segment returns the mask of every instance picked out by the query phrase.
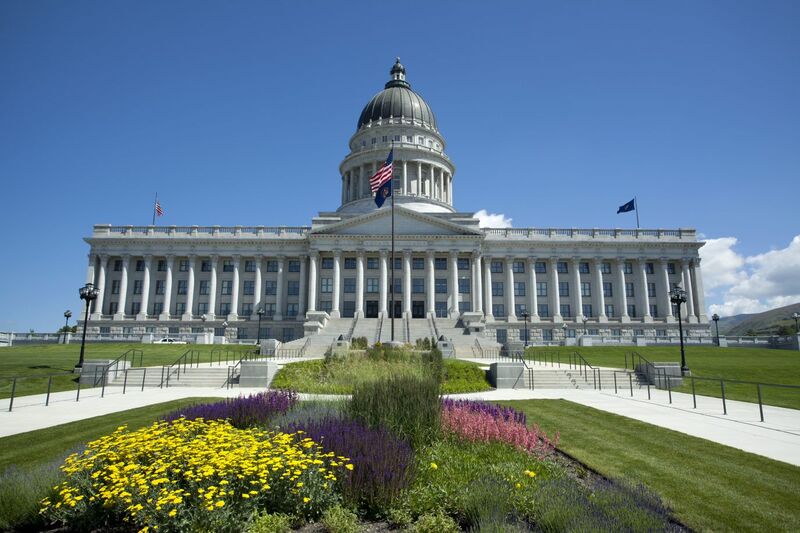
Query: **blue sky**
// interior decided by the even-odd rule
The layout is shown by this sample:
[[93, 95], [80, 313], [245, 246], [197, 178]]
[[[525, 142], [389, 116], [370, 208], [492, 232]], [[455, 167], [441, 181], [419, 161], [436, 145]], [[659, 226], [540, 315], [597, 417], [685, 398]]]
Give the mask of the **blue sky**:
[[2, 188], [3, 259], [0, 263], [0, 330], [52, 330], [61, 325], [63, 309], [80, 309], [76, 290], [85, 280], [87, 245], [82, 241], [95, 223], [148, 224], [156, 190], [166, 211], [160, 224], [306, 225], [317, 211], [337, 208], [340, 195], [339, 167], [362, 106], [382, 87], [395, 56], [401, 56], [412, 85], [433, 108], [457, 170], [454, 181], [455, 207], [465, 211], [487, 210], [512, 219], [514, 226], [633, 227], [634, 215], [616, 215], [616, 207], [637, 195], [642, 227], [693, 227], [713, 241], [704, 268], [712, 309], [732, 313], [800, 300], [795, 266], [800, 266], [800, 229], [796, 212], [800, 163], [800, 3], [768, 1], [587, 2], [363, 2], [35, 2], [6, 0], [0, 4], [0, 173]]

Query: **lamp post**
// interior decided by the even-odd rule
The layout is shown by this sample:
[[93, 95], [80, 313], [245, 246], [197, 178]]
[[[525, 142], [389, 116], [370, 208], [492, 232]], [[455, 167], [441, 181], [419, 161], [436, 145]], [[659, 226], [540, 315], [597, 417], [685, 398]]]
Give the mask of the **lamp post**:
[[529, 339], [529, 320], [530, 316], [528, 312], [523, 310], [522, 315], [522, 316], [525, 322], [525, 341], [524, 345], [526, 349], [528, 347]]
[[587, 327], [586, 325], [588, 321], [588, 317], [584, 316], [582, 319], [583, 325], [583, 335], [585, 336], [587, 333]]
[[262, 305], [257, 308], [258, 322], [257, 344], [257, 345], [261, 345], [260, 344], [261, 322], [262, 318], [266, 311], [265, 310], [263, 305]]
[[796, 328], [796, 334], [799, 333], [800, 333], [800, 329], [798, 329], [798, 321], [800, 318], [800, 313], [796, 312], [795, 312], [790, 316], [794, 319]]
[[670, 291], [670, 300], [677, 308], [680, 341], [681, 359], [681, 372], [683, 376], [689, 375], [689, 369], [686, 364], [685, 357], [684, 342], [682, 330], [681, 305], [686, 302], [686, 292], [677, 286]]
[[[79, 289], [79, 295], [81, 299], [86, 301], [85, 317], [84, 322], [82, 338], [79, 361], [75, 368], [82, 369], [84, 361], [84, 356], [86, 335], [89, 313], [91, 302], [97, 298], [99, 291], [92, 283], [88, 283]], [[69, 311], [67, 311], [66, 316]]]
[[720, 318], [718, 314], [714, 313], [711, 317], [715, 324], [716, 336], [716, 343], [718, 347], [720, 344], [719, 335], [718, 322]]
[[65, 328], [68, 328], [68, 324], [69, 320], [72, 315], [72, 314], [71, 310], [66, 310], [63, 315], [65, 318]]
[[564, 346], [568, 345], [567, 344], [567, 333], [568, 327], [566, 323], [563, 323], [562, 325], [562, 329], [564, 341]]

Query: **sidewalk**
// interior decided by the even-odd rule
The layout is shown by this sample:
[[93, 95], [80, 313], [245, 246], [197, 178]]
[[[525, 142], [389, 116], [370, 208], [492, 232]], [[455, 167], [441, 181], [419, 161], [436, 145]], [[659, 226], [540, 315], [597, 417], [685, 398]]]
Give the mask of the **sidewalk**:
[[[563, 399], [600, 410], [624, 416], [777, 460], [800, 466], [800, 411], [764, 405], [765, 422], [761, 423], [757, 404], [728, 400], [727, 405], [728, 414], [723, 416], [721, 399], [698, 395], [698, 409], [692, 408], [692, 395], [673, 392], [670, 406], [667, 392], [651, 388], [652, 400], [648, 400], [646, 389], [634, 389], [634, 396], [622, 388], [616, 396], [613, 391], [543, 389], [539, 390], [500, 390], [452, 396], [457, 398], [490, 400]], [[44, 406], [44, 394], [16, 398], [13, 412], [7, 412], [7, 400], [0, 401], [0, 437], [48, 427], [120, 411], [188, 397], [234, 397], [264, 390], [240, 388], [226, 389], [175, 387], [164, 389], [129, 390], [124, 396], [120, 387], [106, 387], [105, 398], [100, 398], [101, 389], [86, 389], [82, 391], [80, 401], [75, 403], [75, 390], [51, 394], [50, 406]], [[304, 399], [325, 397], [310, 395], [300, 395]]]

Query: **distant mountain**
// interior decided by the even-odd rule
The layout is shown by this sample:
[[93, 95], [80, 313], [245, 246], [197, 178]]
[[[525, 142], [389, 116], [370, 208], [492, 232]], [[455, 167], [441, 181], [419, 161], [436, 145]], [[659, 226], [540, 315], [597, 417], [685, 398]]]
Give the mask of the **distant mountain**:
[[719, 321], [719, 329], [721, 335], [735, 336], [745, 335], [748, 331], [752, 331], [759, 335], [775, 334], [777, 330], [780, 326], [788, 326], [794, 329], [795, 323], [791, 316], [795, 312], [800, 313], [800, 302], [786, 306], [755, 314], [743, 314], [727, 317], [721, 317]]

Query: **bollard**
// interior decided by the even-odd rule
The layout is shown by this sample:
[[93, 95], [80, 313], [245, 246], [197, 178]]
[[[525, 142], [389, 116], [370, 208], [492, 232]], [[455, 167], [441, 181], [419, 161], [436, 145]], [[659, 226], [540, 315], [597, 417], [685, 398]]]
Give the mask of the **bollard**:
[[51, 390], [52, 376], [49, 376], [48, 381], [48, 385], [45, 406], [49, 406], [49, 402]]
[[722, 397], [723, 407], [723, 414], [727, 415], [726, 401], [725, 392], [725, 388], [724, 381], [720, 379]]
[[758, 399], [760, 415], [761, 422], [764, 422], [764, 417], [762, 399], [761, 386], [760, 382], [757, 386]]

